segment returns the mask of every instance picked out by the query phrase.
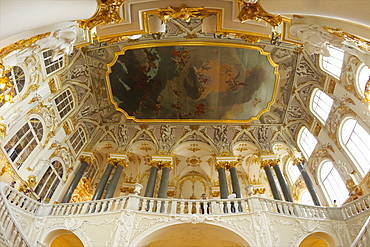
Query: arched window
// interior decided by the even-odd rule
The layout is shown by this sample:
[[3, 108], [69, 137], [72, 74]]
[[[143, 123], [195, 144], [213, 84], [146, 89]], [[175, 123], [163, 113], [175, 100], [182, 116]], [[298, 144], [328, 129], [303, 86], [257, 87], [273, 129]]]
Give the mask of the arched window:
[[330, 57], [319, 56], [321, 57], [321, 61], [320, 65], [323, 70], [328, 73], [339, 79], [342, 69], [344, 55], [343, 51], [337, 48], [332, 46], [327, 47], [330, 53]]
[[70, 89], [67, 89], [64, 91], [58, 96], [54, 99], [59, 114], [61, 119], [62, 119], [66, 116], [71, 112], [74, 106], [74, 100], [71, 92]]
[[317, 141], [315, 137], [312, 134], [306, 127], [302, 127], [298, 135], [298, 145], [303, 153], [306, 159], [308, 159], [312, 153], [317, 143]]
[[33, 118], [20, 128], [16, 133], [4, 146], [4, 148], [12, 162], [17, 165], [17, 169], [19, 169], [41, 140], [42, 140], [43, 136], [43, 128], [42, 124], [38, 118]]
[[63, 67], [63, 61], [64, 63], [63, 56], [59, 58], [54, 61], [52, 61], [52, 50], [47, 50], [42, 52], [42, 55], [44, 63], [45, 70], [47, 75], [49, 75], [61, 68]]
[[331, 110], [332, 105], [333, 103], [333, 99], [326, 94], [317, 88], [313, 90], [311, 100], [310, 109], [315, 116], [324, 124], [325, 124]]
[[358, 69], [356, 75], [356, 86], [359, 93], [363, 96], [364, 96], [365, 86], [368, 81], [370, 77], [370, 68], [365, 65], [366, 64], [361, 64]]
[[297, 180], [301, 174], [298, 168], [294, 164], [293, 166], [293, 161], [289, 161], [287, 165], [287, 173], [292, 184], [294, 184]]
[[343, 146], [346, 152], [350, 157], [352, 161], [356, 164], [363, 176], [369, 171], [370, 167], [370, 161], [369, 157], [370, 151], [370, 135], [355, 119], [351, 118], [347, 118], [342, 122], [340, 130], [340, 139]]
[[71, 136], [69, 140], [72, 146], [72, 147], [76, 154], [78, 154], [81, 150], [83, 146], [86, 142], [86, 138], [85, 133], [82, 128], [83, 127], [79, 127]]
[[63, 168], [62, 164], [58, 161], [53, 161], [49, 166], [37, 185], [35, 189], [35, 193], [41, 198], [44, 200], [50, 200], [56, 190], [56, 189], [63, 177]]
[[336, 200], [336, 204], [340, 205], [341, 204], [348, 198], [348, 191], [346, 187], [345, 183], [331, 161], [324, 161], [321, 165], [319, 172], [321, 174], [319, 175], [323, 188], [324, 192], [331, 203], [331, 205], [334, 205], [334, 200]]

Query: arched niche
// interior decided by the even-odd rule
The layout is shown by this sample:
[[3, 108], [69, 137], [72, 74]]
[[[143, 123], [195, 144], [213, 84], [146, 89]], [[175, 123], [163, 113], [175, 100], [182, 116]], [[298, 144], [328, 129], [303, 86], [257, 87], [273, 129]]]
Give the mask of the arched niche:
[[62, 229], [58, 229], [51, 232], [47, 235], [44, 242], [46, 246], [55, 247], [83, 247], [84, 245], [80, 239], [75, 234], [70, 231]]
[[332, 238], [329, 234], [321, 232], [315, 232], [317, 233], [313, 233], [307, 236], [300, 242], [299, 247], [328, 247], [337, 246], [337, 245], [333, 237]]
[[226, 246], [230, 247], [245, 246], [245, 247], [254, 246], [251, 240], [246, 240], [247, 236], [241, 236], [236, 232], [220, 226], [202, 223], [194, 224], [196, 221], [201, 219], [195, 216], [191, 223], [185, 223], [168, 226], [161, 228], [156, 228], [156, 230], [149, 232], [145, 232], [137, 237], [139, 238], [131, 242], [131, 246], [143, 246], [152, 247], [156, 246], [167, 247], [186, 247], [184, 246], [221, 247]]

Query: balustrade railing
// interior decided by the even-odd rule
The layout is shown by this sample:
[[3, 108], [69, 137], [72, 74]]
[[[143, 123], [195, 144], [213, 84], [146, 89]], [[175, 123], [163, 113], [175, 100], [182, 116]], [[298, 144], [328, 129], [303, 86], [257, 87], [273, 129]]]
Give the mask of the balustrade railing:
[[370, 210], [370, 193], [366, 195], [341, 207], [341, 210], [344, 217], [344, 219], [348, 219], [362, 213]]
[[334, 208], [304, 205], [300, 204], [276, 200], [268, 199], [256, 196], [245, 198], [238, 198], [233, 200], [223, 199], [197, 200], [174, 199], [160, 198], [150, 198], [134, 195], [94, 201], [89, 201], [77, 203], [49, 204], [41, 204], [6, 185], [5, 183], [0, 183], [1, 192], [6, 200], [8, 204], [30, 214], [34, 214], [38, 216], [45, 216], [50, 215], [54, 216], [77, 215], [85, 215], [101, 213], [116, 212], [125, 209], [150, 213], [173, 214], [200, 214], [219, 215], [245, 213], [251, 213], [259, 211], [265, 211], [270, 213], [295, 217], [327, 219], [344, 220], [355, 216], [363, 212], [370, 210], [370, 194], [362, 197], [342, 207]]
[[0, 196], [0, 224], [1, 240], [6, 242], [7, 246], [30, 246], [26, 238], [23, 234], [16, 222], [11, 214], [12, 214], [12, 210], [8, 208], [11, 204], [7, 203], [7, 201], [11, 201], [16, 207], [20, 208], [24, 208], [24, 211], [30, 212], [34, 212], [35, 208], [35, 203], [30, 200], [21, 196], [21, 194], [14, 190], [9, 187], [5, 187], [3, 183], [0, 183], [0, 187], [1, 191]]

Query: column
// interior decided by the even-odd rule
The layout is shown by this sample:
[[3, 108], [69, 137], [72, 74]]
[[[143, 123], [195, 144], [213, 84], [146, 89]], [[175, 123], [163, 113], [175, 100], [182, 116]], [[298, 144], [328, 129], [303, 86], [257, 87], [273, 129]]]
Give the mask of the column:
[[102, 177], [101, 178], [99, 183], [93, 196], [92, 200], [100, 200], [104, 191], [105, 188], [110, 175], [112, 170], [114, 166], [112, 164], [108, 163], [105, 171]]
[[126, 168], [127, 166], [126, 160], [122, 159], [114, 158], [112, 158], [108, 160], [109, 163], [115, 165], [113, 166], [117, 168], [116, 169], [110, 182], [107, 188], [107, 190], [104, 198], [106, 199], [114, 197], [113, 196], [115, 191], [123, 168]]
[[85, 171], [88, 166], [88, 165], [92, 163], [91, 158], [87, 156], [82, 156], [81, 155], [80, 160], [82, 163], [80, 167], [68, 188], [61, 202], [62, 203], [68, 203], [70, 200], [73, 193], [77, 186]]
[[217, 162], [216, 169], [218, 172], [219, 181], [220, 191], [220, 198], [223, 199], [227, 199], [228, 195], [228, 190], [226, 177], [225, 168], [225, 164], [222, 162]]
[[167, 196], [168, 183], [169, 177], [170, 168], [166, 166], [162, 168], [162, 175], [161, 179], [160, 184], [158, 195], [158, 198], [166, 198]]
[[278, 162], [276, 162], [272, 164], [272, 165], [275, 171], [275, 173], [278, 179], [280, 186], [282, 190], [285, 201], [292, 202], [293, 202], [293, 199], [290, 191], [284, 176], [283, 175], [279, 165]]
[[236, 160], [235, 163], [229, 163], [229, 169], [231, 177], [232, 185], [233, 192], [235, 192], [237, 198], [241, 198], [241, 193], [240, 186], [239, 184], [237, 171], [236, 167], [238, 164]]
[[276, 200], [282, 200], [280, 193], [276, 184], [271, 170], [270, 163], [275, 162], [271, 159], [263, 159], [261, 163], [261, 168], [263, 168], [265, 170], [268, 181], [274, 198]]
[[155, 186], [157, 174], [159, 169], [155, 166], [152, 166], [150, 172], [149, 178], [147, 184], [144, 196], [147, 197], [153, 197], [154, 193]]
[[317, 206], [321, 206], [320, 200], [319, 199], [315, 190], [312, 182], [303, 166], [302, 162], [305, 162], [302, 160], [303, 161], [296, 159], [294, 163], [293, 164], [297, 166], [302, 176], [308, 190], [312, 198], [315, 205]]

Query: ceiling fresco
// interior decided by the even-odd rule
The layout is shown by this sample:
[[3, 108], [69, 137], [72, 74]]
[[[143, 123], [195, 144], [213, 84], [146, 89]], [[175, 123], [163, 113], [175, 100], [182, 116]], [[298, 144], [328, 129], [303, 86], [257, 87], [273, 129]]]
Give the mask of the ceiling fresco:
[[167, 46], [127, 49], [112, 62], [108, 75], [111, 98], [129, 119], [146, 120], [162, 119], [168, 121], [190, 120], [201, 121], [222, 121], [227, 120], [244, 121], [256, 119], [264, 112], [268, 111], [275, 100], [279, 81], [278, 66], [272, 61], [270, 54], [257, 47], [242, 46], [238, 47], [185, 45]]

